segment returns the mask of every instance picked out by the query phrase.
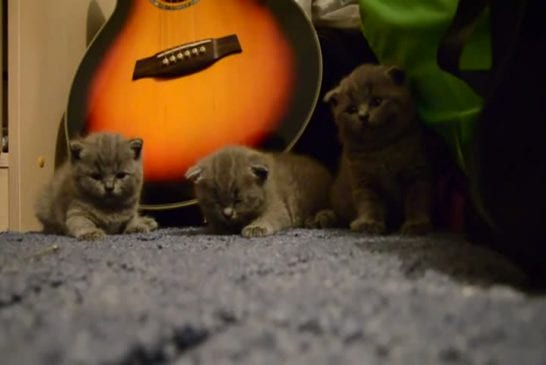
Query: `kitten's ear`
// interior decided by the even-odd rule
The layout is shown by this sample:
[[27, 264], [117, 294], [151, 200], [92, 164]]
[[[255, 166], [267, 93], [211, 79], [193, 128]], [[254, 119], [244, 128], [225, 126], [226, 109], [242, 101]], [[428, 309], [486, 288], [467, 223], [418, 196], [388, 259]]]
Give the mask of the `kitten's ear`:
[[338, 97], [340, 93], [340, 86], [337, 86], [337, 87], [327, 92], [323, 98], [323, 101], [329, 104], [334, 107], [337, 106], [338, 102]]
[[143, 140], [140, 138], [135, 138], [130, 140], [129, 139], [129, 144], [134, 153], [134, 157], [135, 159], [139, 159], [140, 158], [143, 145]]
[[406, 76], [404, 71], [400, 68], [396, 66], [392, 66], [388, 68], [386, 72], [389, 77], [398, 85], [403, 85], [405, 82]]
[[82, 151], [84, 148], [84, 144], [80, 141], [73, 140], [75, 141], [70, 141], [69, 144], [70, 156], [72, 161], [76, 161], [81, 159], [81, 155]]
[[250, 167], [252, 173], [258, 180], [261, 183], [265, 182], [268, 177], [269, 171], [268, 167], [262, 164], [255, 164]]
[[203, 170], [201, 166], [197, 165], [194, 165], [187, 170], [185, 174], [185, 178], [195, 184], [202, 180], [202, 174]]

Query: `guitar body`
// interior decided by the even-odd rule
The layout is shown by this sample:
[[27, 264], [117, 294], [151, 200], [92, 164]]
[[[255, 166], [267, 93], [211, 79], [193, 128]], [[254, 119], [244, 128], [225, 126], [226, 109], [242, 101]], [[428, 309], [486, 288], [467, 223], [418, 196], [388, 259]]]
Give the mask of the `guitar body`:
[[114, 131], [129, 137], [144, 138], [144, 175], [143, 208], [160, 209], [193, 204], [192, 185], [183, 178], [186, 170], [200, 158], [225, 145], [237, 144], [282, 150], [291, 148], [307, 124], [318, 97], [321, 69], [320, 51], [314, 30], [297, 4], [292, 0], [118, 0], [115, 10], [90, 46], [76, 74], [71, 90], [65, 121], [68, 138], [96, 131]]

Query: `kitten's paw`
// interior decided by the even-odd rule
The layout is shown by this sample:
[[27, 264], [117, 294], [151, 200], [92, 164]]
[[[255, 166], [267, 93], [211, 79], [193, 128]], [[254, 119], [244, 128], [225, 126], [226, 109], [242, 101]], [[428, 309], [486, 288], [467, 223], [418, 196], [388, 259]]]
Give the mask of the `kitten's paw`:
[[431, 224], [430, 220], [426, 219], [420, 219], [418, 220], [409, 220], [404, 223], [401, 228], [401, 233], [404, 235], [424, 235], [431, 232], [433, 228], [432, 224]]
[[383, 234], [386, 230], [385, 223], [380, 221], [373, 220], [368, 218], [357, 218], [350, 223], [350, 230], [357, 232], [363, 232], [371, 234]]
[[106, 235], [104, 231], [98, 228], [94, 228], [94, 229], [83, 230], [79, 232], [76, 234], [76, 238], [79, 240], [92, 241], [104, 239]]
[[148, 217], [138, 217], [128, 224], [128, 225], [123, 233], [148, 233], [158, 228], [158, 225], [154, 218]]
[[157, 222], [154, 218], [145, 216], [141, 216], [143, 217], [140, 217], [141, 222], [149, 228], [149, 231], [153, 231], [157, 229], [158, 229], [159, 226]]
[[149, 233], [151, 230], [148, 225], [145, 224], [141, 222], [133, 224], [132, 224], [126, 228], [124, 233], [132, 234], [133, 233]]
[[261, 223], [259, 224], [251, 224], [243, 228], [241, 234], [245, 237], [249, 238], [256, 237], [262, 237], [270, 235], [274, 233], [275, 232], [272, 226], [267, 224]]
[[308, 228], [330, 228], [335, 226], [338, 220], [336, 215], [334, 211], [329, 209], [325, 209], [320, 211], [313, 217], [307, 219], [304, 225]]

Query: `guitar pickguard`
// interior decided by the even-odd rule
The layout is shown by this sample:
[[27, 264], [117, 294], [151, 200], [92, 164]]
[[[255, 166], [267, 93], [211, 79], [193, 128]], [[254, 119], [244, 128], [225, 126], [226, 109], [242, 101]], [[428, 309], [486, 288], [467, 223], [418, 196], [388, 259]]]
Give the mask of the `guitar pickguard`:
[[145, 77], [176, 77], [190, 74], [210, 66], [217, 61], [230, 54], [243, 52], [236, 35], [230, 35], [225, 37], [213, 39], [207, 39], [180, 45], [160, 52], [152, 56], [137, 61], [133, 73], [133, 81]]

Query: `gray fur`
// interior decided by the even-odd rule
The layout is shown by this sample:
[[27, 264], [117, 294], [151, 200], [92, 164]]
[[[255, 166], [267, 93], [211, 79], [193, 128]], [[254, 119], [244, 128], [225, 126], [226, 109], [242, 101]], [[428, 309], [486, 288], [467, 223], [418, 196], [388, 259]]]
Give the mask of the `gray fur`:
[[328, 205], [328, 193], [332, 179], [327, 169], [309, 157], [288, 153], [267, 153], [240, 146], [230, 146], [222, 149], [204, 158], [188, 170], [186, 177], [194, 182], [195, 193], [204, 216], [213, 232], [220, 233], [240, 233], [247, 237], [265, 236], [290, 227], [300, 227], [318, 211]]
[[35, 204], [36, 216], [43, 226], [45, 232], [68, 235], [85, 240], [101, 239], [106, 234], [141, 232], [148, 232], [157, 228], [157, 224], [153, 218], [139, 216], [138, 209], [143, 179], [141, 152], [143, 142], [140, 138], [128, 140], [117, 134], [109, 133], [94, 133], [83, 139], [73, 140], [69, 142], [70, 158], [55, 173], [52, 179], [43, 190]]
[[430, 167], [425, 153], [421, 125], [417, 117], [410, 92], [405, 83], [403, 71], [395, 66], [365, 64], [358, 67], [335, 88], [326, 94], [324, 100], [330, 103], [343, 148], [339, 171], [333, 186], [331, 196], [331, 203], [333, 210], [322, 211], [316, 215], [313, 225], [323, 227], [334, 225], [340, 223], [349, 225], [352, 230], [373, 233], [385, 233], [388, 221], [404, 221], [401, 229], [403, 233], [412, 234], [425, 233], [431, 229], [430, 211], [431, 207], [431, 194]]

